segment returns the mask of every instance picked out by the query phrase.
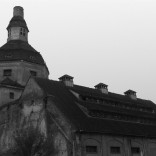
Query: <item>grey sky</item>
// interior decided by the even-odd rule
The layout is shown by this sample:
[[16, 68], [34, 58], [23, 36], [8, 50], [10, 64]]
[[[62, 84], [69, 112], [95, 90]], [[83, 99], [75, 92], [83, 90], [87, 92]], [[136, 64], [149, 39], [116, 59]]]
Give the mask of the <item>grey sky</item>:
[[74, 82], [77, 84], [92, 87], [100, 82], [107, 84], [109, 91], [121, 94], [125, 91], [129, 89], [135, 90], [139, 98], [149, 99], [156, 103], [156, 51], [156, 1], [144, 0], [0, 0], [0, 46], [7, 42], [7, 33], [6, 28], [13, 14], [13, 7], [19, 5], [23, 7], [25, 15], [24, 16], [30, 31], [29, 36], [29, 42], [35, 49], [41, 53], [49, 68], [50, 74], [50, 78], [56, 80], [64, 74], [68, 74], [74, 77]]

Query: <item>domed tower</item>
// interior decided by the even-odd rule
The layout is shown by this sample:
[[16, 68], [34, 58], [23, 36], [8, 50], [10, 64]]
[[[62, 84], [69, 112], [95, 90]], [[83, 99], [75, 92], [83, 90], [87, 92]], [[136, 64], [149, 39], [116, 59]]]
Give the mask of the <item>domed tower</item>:
[[35, 50], [28, 42], [28, 34], [29, 30], [26, 23], [24, 19], [24, 12], [22, 7], [18, 6], [16, 6], [15, 8], [14, 6], [13, 16], [9, 23], [8, 28], [7, 26], [8, 36], [7, 43], [0, 47], [0, 96], [1, 100], [0, 105], [3, 103], [9, 102], [13, 100], [18, 99], [22, 91], [28, 80], [31, 76], [46, 78], [48, 78], [49, 72], [47, 67], [40, 53]]

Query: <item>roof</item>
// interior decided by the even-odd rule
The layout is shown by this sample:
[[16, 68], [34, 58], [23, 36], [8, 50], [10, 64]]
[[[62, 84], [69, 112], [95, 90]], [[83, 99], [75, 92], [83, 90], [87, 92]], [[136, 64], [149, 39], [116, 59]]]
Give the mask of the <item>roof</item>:
[[67, 79], [73, 79], [73, 77], [66, 74], [62, 76], [58, 79], [60, 80]]
[[45, 65], [46, 66], [44, 61], [40, 53], [38, 52], [27, 42], [19, 40], [11, 40], [5, 44], [1, 47], [0, 48], [0, 61], [25, 61], [38, 64], [43, 65]]
[[133, 93], [131, 94], [137, 93], [135, 91], [128, 89], [130, 90], [125, 91], [124, 94], [130, 94]]
[[107, 88], [109, 86], [103, 83], [100, 83], [94, 86], [96, 88], [102, 88], [100, 87], [104, 88], [102, 87], [106, 88], [105, 87]]
[[23, 86], [18, 83], [14, 81], [9, 78], [5, 78], [4, 80], [0, 82], [0, 86], [4, 86], [17, 88], [22, 89], [25, 87]]
[[26, 31], [29, 31], [26, 23], [24, 19], [22, 18], [24, 17], [18, 16], [13, 16], [15, 17], [11, 17], [13, 18], [11, 19], [7, 28], [7, 30], [11, 27], [22, 27], [26, 29], [28, 30]]
[[[115, 107], [110, 104], [112, 100], [113, 101], [119, 104], [125, 104], [125, 106], [136, 106], [140, 108], [156, 109], [156, 107], [154, 103], [148, 100], [139, 99], [135, 100], [130, 99], [126, 96], [113, 93], [102, 94], [99, 90], [81, 86], [75, 85], [72, 87], [68, 87], [64, 85], [60, 82], [46, 79], [39, 78], [35, 78], [37, 83], [44, 91], [48, 95], [53, 95], [54, 99], [53, 99], [56, 104], [58, 108], [76, 128], [76, 132], [91, 133], [98, 133], [129, 136], [148, 137], [156, 137], [156, 113], [149, 112], [145, 112], [138, 110], [129, 109], [129, 110], [125, 108]], [[106, 113], [119, 114], [122, 116], [127, 115], [133, 117], [142, 117], [145, 119], [149, 119], [149, 121], [154, 121], [154, 124], [149, 124], [141, 123], [126, 121], [115, 119], [106, 118], [98, 116], [92, 116], [96, 113], [101, 111]], [[85, 100], [81, 100], [75, 96], [72, 92], [74, 92], [82, 96], [89, 97], [97, 99], [106, 100], [102, 103], [98, 102], [93, 102]]]

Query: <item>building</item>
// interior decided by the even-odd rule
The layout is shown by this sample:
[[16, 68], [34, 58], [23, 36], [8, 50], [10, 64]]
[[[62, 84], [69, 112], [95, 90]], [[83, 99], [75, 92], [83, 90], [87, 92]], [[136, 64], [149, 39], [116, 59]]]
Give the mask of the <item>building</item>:
[[52, 133], [55, 145], [58, 151], [56, 155], [63, 156], [146, 156], [156, 156], [156, 105], [151, 101], [138, 98], [135, 91], [129, 90], [122, 95], [114, 93], [108, 91], [108, 87], [106, 84], [100, 83], [93, 88], [86, 87], [74, 84], [73, 77], [68, 75], [64, 75], [57, 80], [48, 80], [49, 71], [40, 53], [35, 50], [28, 42], [28, 34], [29, 30], [25, 21], [22, 7], [16, 6], [14, 9], [14, 14], [7, 28], [8, 32], [8, 38], [7, 43], [0, 48], [0, 121], [0, 149], [6, 150], [12, 146], [12, 137], [14, 130], [21, 128], [30, 123], [40, 128], [41, 132], [47, 135]]

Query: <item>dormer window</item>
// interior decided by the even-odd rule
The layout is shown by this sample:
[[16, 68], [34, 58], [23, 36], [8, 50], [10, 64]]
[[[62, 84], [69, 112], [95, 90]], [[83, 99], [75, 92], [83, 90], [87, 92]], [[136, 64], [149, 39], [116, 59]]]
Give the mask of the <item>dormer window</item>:
[[25, 36], [26, 36], [26, 30], [23, 28], [21, 28], [20, 31], [20, 35]]

